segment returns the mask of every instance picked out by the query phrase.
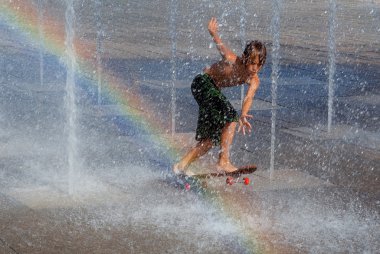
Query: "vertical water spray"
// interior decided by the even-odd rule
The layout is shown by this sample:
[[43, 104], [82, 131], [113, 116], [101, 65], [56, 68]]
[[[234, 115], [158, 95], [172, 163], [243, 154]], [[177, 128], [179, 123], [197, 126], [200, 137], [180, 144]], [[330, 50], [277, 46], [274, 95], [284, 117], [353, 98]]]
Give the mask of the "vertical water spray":
[[172, 82], [171, 91], [171, 133], [173, 136], [175, 132], [175, 128], [176, 106], [176, 95], [175, 91], [176, 75], [176, 62], [177, 40], [177, 28], [176, 24], [177, 12], [178, 4], [176, 0], [171, 0], [170, 9], [170, 21], [169, 30], [171, 41], [171, 58], [170, 62], [171, 64], [171, 84]]
[[76, 130], [77, 114], [75, 92], [75, 82], [76, 60], [74, 44], [74, 28], [75, 14], [74, 9], [73, 0], [66, 0], [67, 8], [66, 7], [65, 19], [66, 39], [65, 37], [66, 55], [67, 74], [66, 81], [66, 94], [65, 98], [66, 118], [66, 130], [68, 137], [67, 144], [68, 166], [68, 177], [69, 193], [71, 196], [74, 192], [75, 171], [78, 170], [77, 149], [77, 141]]
[[335, 84], [334, 80], [336, 68], [336, 48], [335, 39], [336, 17], [336, 0], [329, 0], [329, 17], [328, 44], [329, 64], [328, 87], [328, 123], [327, 125], [328, 133], [331, 133], [332, 121], [334, 115], [333, 102], [334, 102]]
[[219, 25], [223, 27], [228, 25], [227, 24], [226, 17], [229, 16], [230, 4], [228, 1], [221, 1], [220, 5], [221, 15], [220, 13]]
[[[247, 14], [245, 0], [240, 0], [240, 8], [241, 12], [240, 19], [240, 37], [242, 50], [244, 50], [246, 45], [246, 20]], [[244, 97], [245, 95], [244, 86], [241, 86], [241, 107], [243, 104]]]
[[[192, 25], [196, 25], [196, 20], [194, 20], [193, 22], [192, 20], [190, 27], [189, 25], [190, 31], [188, 32], [189, 46], [189, 50], [188, 54], [190, 57], [191, 62], [193, 62], [195, 59], [195, 50], [194, 43], [193, 32], [194, 30]], [[195, 9], [193, 14], [195, 18], [200, 17], [196, 14], [196, 10]]]
[[271, 142], [270, 163], [270, 179], [272, 179], [274, 170], [275, 151], [276, 133], [276, 121], [277, 99], [277, 90], [279, 74], [279, 61], [280, 57], [279, 53], [280, 47], [280, 10], [281, 0], [273, 0], [272, 5], [273, 3], [273, 14], [271, 24], [271, 29], [273, 38], [272, 55], [272, 66], [271, 81], [272, 79], [271, 88], [272, 105], [271, 114]]
[[40, 73], [40, 84], [42, 88], [44, 84], [44, 56], [43, 58], [44, 50], [44, 43], [43, 20], [44, 12], [42, 0], [37, 0], [38, 20], [38, 26], [39, 46], [39, 53]]
[[102, 4], [100, 0], [96, 0], [95, 3], [95, 7], [96, 11], [95, 15], [96, 21], [97, 36], [96, 37], [96, 59], [97, 79], [97, 85], [98, 83], [97, 92], [97, 102], [99, 106], [102, 102], [102, 59], [103, 45], [103, 41], [104, 33], [101, 18], [101, 10]]

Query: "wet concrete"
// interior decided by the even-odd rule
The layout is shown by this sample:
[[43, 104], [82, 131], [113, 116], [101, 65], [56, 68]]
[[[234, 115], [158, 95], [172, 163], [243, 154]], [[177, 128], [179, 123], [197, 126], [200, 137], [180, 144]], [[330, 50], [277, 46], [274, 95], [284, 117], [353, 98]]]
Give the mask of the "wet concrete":
[[[267, 43], [269, 54], [267, 64], [260, 75], [261, 85], [251, 112], [254, 116], [253, 133], [248, 136], [236, 135], [232, 150], [232, 161], [237, 164], [257, 163], [259, 170], [251, 177], [251, 184], [246, 186], [240, 182], [228, 187], [223, 178], [209, 180], [207, 190], [194, 185], [189, 192], [178, 186], [169, 174], [171, 164], [193, 145], [198, 107], [190, 94], [189, 85], [194, 75], [218, 58], [215, 48], [209, 48], [210, 39], [205, 27], [211, 14], [220, 17], [222, 37], [236, 52], [240, 52], [240, 9], [226, 3], [197, 1], [179, 4], [177, 16], [177, 44], [175, 93], [176, 97], [175, 135], [171, 136], [171, 46], [169, 24], [171, 1], [157, 1], [148, 4], [143, 1], [106, 1], [101, 4], [100, 12], [104, 31], [102, 60], [104, 72], [116, 78], [141, 101], [134, 118], [119, 106], [127, 101], [113, 101], [104, 93], [101, 106], [96, 103], [97, 92], [96, 77], [90, 74], [96, 69], [79, 67], [77, 78], [78, 131], [80, 168], [73, 195], [68, 194], [64, 97], [66, 72], [59, 56], [50, 51], [44, 52], [44, 85], [40, 84], [39, 69], [38, 41], [28, 39], [13, 21], [1, 22], [0, 148], [0, 253], [276, 253], [376, 253], [379, 248], [380, 175], [379, 116], [379, 19], [379, 3], [375, 1], [337, 1], [337, 61], [335, 111], [332, 133], [326, 133], [327, 123], [328, 1], [290, 1], [282, 6], [280, 75], [278, 95], [274, 178], [269, 179], [271, 111], [271, 42], [270, 23], [272, 4], [246, 0], [246, 38], [259, 38]], [[81, 51], [77, 54], [82, 57], [95, 48], [96, 32], [94, 1], [75, 1], [76, 19], [75, 27]], [[63, 29], [65, 4], [48, 2], [44, 7], [46, 31], [49, 24], [56, 28], [48, 32], [60, 34]], [[194, 166], [201, 170], [210, 170], [218, 155], [216, 147]], [[224, 90], [239, 110], [240, 88]], [[150, 117], [158, 120], [147, 127], [143, 119]], [[31, 1], [15, 1], [15, 5], [27, 5]], [[178, 148], [170, 151], [169, 144]]]

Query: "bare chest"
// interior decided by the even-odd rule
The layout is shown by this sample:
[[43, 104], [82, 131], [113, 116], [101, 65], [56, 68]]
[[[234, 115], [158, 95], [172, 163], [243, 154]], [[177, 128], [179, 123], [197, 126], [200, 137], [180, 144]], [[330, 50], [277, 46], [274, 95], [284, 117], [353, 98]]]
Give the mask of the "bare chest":
[[215, 66], [211, 66], [211, 67], [208, 72], [213, 79], [215, 83], [216, 86], [221, 88], [224, 87], [229, 87], [241, 85], [247, 82], [249, 78], [245, 71], [241, 68], [235, 65], [229, 64], [221, 64], [223, 65]]

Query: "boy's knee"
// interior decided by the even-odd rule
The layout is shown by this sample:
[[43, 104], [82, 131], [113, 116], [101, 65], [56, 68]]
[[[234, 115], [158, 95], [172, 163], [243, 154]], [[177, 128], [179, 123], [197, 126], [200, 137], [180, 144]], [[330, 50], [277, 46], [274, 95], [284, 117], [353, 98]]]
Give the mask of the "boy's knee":
[[212, 140], [210, 139], [204, 139], [206, 140], [202, 140], [199, 144], [199, 146], [204, 147], [205, 149], [209, 148], [208, 149], [212, 148], [213, 144]]
[[225, 126], [228, 128], [235, 128], [237, 126], [237, 122], [227, 122]]

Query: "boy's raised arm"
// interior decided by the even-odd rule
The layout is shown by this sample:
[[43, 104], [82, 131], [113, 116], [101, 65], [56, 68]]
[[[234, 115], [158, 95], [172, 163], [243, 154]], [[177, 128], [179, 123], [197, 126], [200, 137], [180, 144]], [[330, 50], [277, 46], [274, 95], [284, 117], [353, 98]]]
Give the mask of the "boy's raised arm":
[[233, 63], [235, 62], [237, 57], [232, 50], [231, 50], [223, 44], [221, 39], [218, 34], [218, 25], [217, 21], [215, 17], [212, 17], [210, 21], [209, 20], [208, 28], [209, 32], [213, 39], [216, 44], [217, 48], [224, 59], [229, 62]]

